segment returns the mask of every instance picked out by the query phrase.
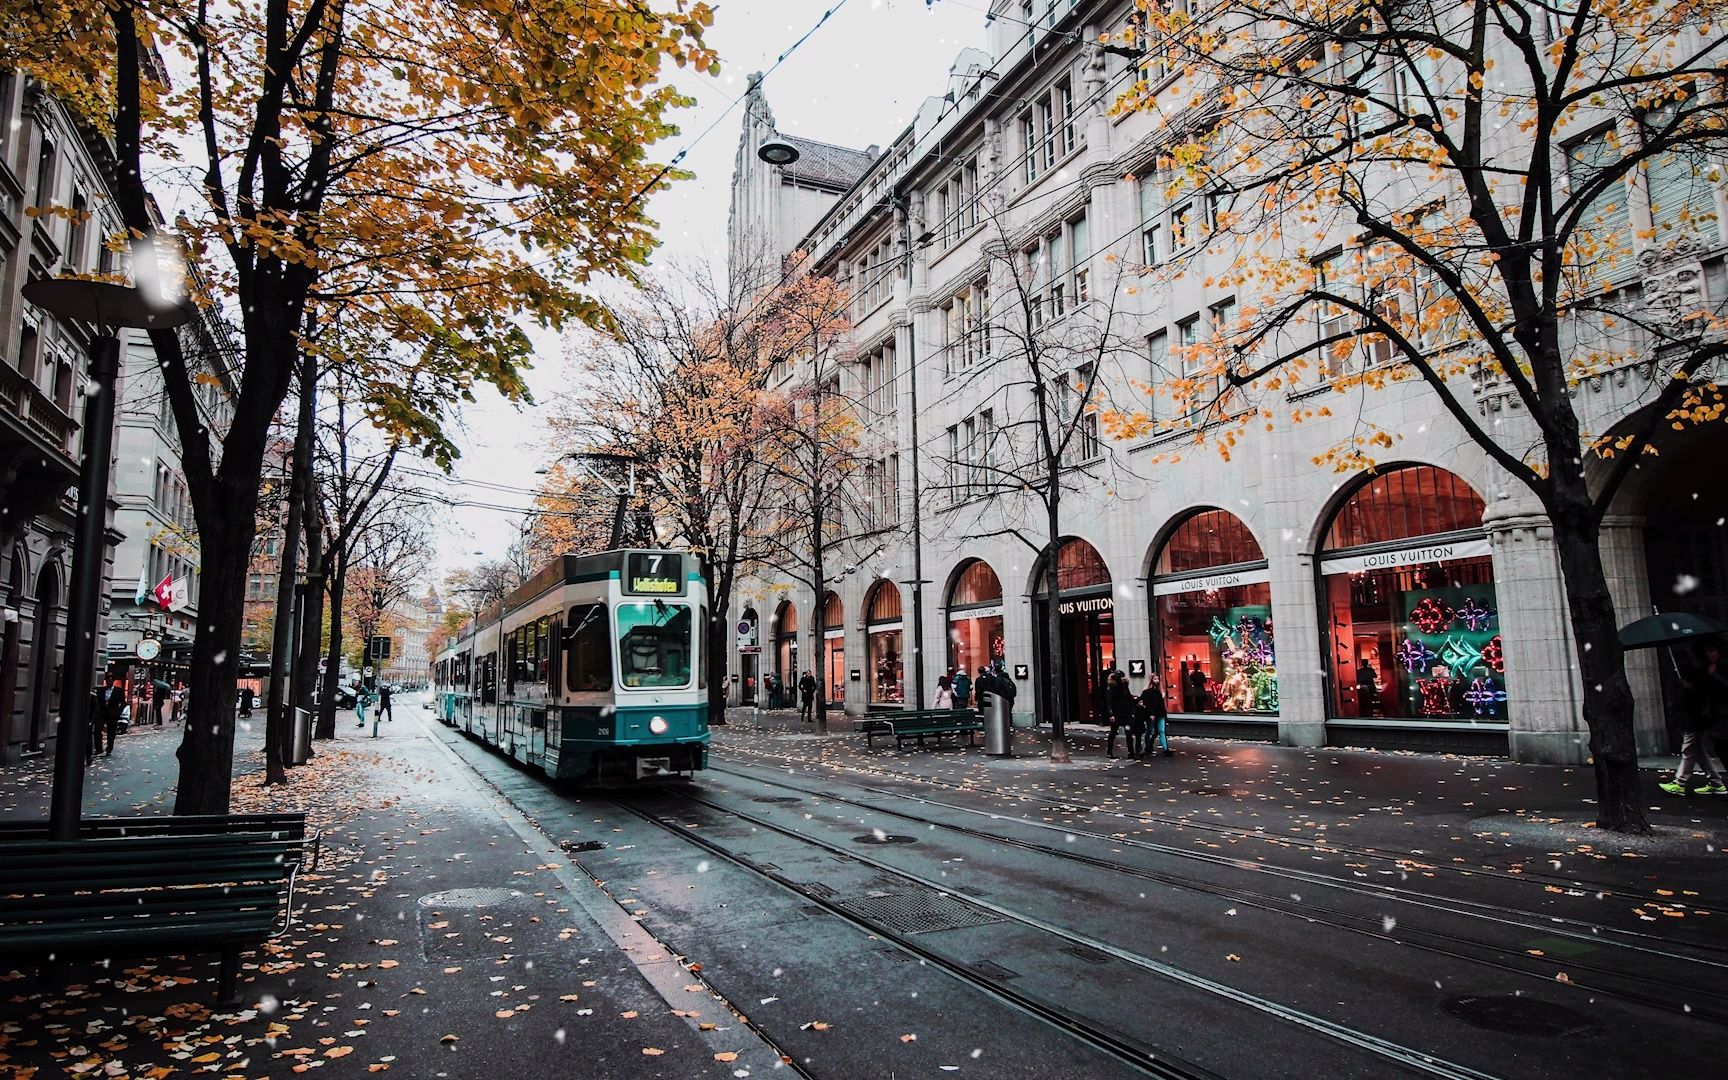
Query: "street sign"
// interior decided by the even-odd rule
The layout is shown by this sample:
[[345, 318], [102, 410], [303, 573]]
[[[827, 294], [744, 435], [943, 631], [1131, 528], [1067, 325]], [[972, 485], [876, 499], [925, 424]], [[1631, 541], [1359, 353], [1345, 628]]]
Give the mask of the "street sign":
[[138, 659], [145, 661], [152, 661], [160, 655], [161, 645], [157, 638], [143, 638], [137, 643], [136, 652]]
[[749, 620], [740, 620], [737, 625], [737, 641], [740, 652], [758, 649], [757, 624]]
[[363, 668], [362, 674], [364, 678], [369, 679], [373, 678], [374, 674], [374, 670], [370, 665]]
[[370, 637], [367, 656], [371, 660], [385, 660], [391, 658], [393, 641], [387, 634]]

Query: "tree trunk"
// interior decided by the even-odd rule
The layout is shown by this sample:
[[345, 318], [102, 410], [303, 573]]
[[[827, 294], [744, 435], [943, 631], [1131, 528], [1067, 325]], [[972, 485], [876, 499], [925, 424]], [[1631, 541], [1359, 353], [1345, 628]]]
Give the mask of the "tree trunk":
[[311, 710], [313, 705], [323, 641], [322, 636], [324, 589], [315, 569], [323, 564], [323, 533], [317, 517], [309, 515], [304, 519], [307, 548], [306, 563], [309, 569], [308, 580], [302, 591], [301, 618], [299, 653], [295, 659], [291, 698], [295, 707]]
[[330, 627], [322, 692], [316, 729], [317, 737], [332, 740], [335, 736], [336, 695], [340, 684], [340, 664], [343, 641], [343, 628], [342, 611], [347, 567], [345, 558], [338, 556], [329, 585]]
[[1562, 511], [1550, 514], [1574, 636], [1583, 697], [1582, 717], [1588, 730], [1597, 788], [1597, 826], [1610, 831], [1641, 833], [1650, 831], [1641, 800], [1634, 717], [1634, 703], [1618, 638], [1617, 617], [1609, 591], [1599, 547], [1599, 529], [1589, 513]]
[[206, 600], [194, 635], [193, 656], [188, 675], [188, 712], [178, 753], [180, 770], [173, 812], [178, 815], [226, 814], [229, 809], [232, 780], [238, 667], [244, 626], [244, 606], [234, 599], [244, 596], [254, 535], [255, 493], [250, 500], [240, 499], [232, 514], [198, 521], [201, 545], [200, 594]]

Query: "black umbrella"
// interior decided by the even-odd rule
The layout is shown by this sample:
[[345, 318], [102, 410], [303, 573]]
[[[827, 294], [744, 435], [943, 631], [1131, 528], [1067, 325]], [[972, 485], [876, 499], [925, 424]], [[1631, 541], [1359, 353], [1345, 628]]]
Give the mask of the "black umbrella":
[[1624, 649], [1650, 648], [1669, 645], [1707, 636], [1728, 634], [1728, 627], [1711, 619], [1698, 615], [1677, 612], [1656, 614], [1635, 621], [1620, 629], [1618, 639]]

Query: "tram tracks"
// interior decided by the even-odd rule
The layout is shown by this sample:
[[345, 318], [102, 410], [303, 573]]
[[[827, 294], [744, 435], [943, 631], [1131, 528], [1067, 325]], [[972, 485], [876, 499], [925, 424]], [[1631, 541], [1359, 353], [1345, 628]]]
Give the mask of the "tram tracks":
[[[1007, 905], [954, 889], [951, 885], [738, 808], [727, 806], [690, 791], [667, 791], [688, 804], [747, 825], [754, 830], [779, 835], [843, 861], [856, 861], [888, 879], [939, 894], [1067, 946], [1062, 951], [1079, 950], [1111, 959], [1312, 1034], [1337, 1045], [1421, 1075], [1452, 1080], [1493, 1080], [1492, 1074], [1427, 1053], [1143, 955]], [[1173, 1080], [1203, 1080], [1217, 1075], [1196, 1064], [1163, 1053], [1132, 1038], [957, 959], [843, 903], [836, 895], [735, 849], [681, 820], [659, 814], [629, 802], [619, 801], [618, 808], [752, 874], [943, 971], [958, 980], [1150, 1075]]]
[[[1498, 880], [1528, 887], [1559, 890], [1567, 895], [1593, 895], [1600, 899], [1615, 898], [1641, 907], [1682, 908], [1695, 914], [1728, 916], [1728, 909], [1637, 890], [1621, 885], [1543, 873], [1513, 872], [1492, 867], [1456, 865], [1429, 860], [1422, 852], [1402, 853], [1270, 832], [1264, 830], [1156, 813], [1132, 813], [1116, 808], [1071, 802], [1045, 793], [1028, 792], [1006, 787], [982, 788], [928, 775], [876, 773], [844, 764], [823, 762], [821, 767], [894, 781], [941, 787], [952, 791], [996, 796], [1067, 814], [1110, 817], [1134, 824], [1151, 824], [1333, 855], [1393, 864], [1401, 873], [1443, 873], [1460, 877]], [[763, 767], [780, 768], [791, 762], [771, 754], [730, 745], [728, 751], [762, 759]], [[859, 790], [916, 801], [929, 801], [905, 793], [859, 784]], [[1082, 831], [1070, 826], [1039, 823], [1066, 831]], [[711, 762], [710, 770], [728, 772]], [[1032, 819], [1016, 818], [1031, 824]]]
[[[1141, 880], [1212, 895], [1229, 901], [1389, 943], [1404, 945], [1462, 962], [1489, 967], [1552, 984], [1556, 977], [1551, 965], [1540, 966], [1524, 960], [1525, 950], [1417, 927], [1395, 919], [1389, 928], [1379, 915], [1368, 916], [1313, 902], [1128, 864], [1064, 847], [1048, 845], [762, 776], [724, 768], [710, 768], [710, 772], [939, 829], [984, 842], [999, 844]], [[1447, 916], [1470, 918], [1634, 953], [1668, 964], [1690, 963], [1711, 969], [1716, 978], [1728, 970], [1728, 963], [1623, 939], [1653, 937], [1556, 916], [1431, 894], [1378, 883], [1360, 883], [1324, 875], [1026, 819], [897, 792], [866, 788], [870, 794], [905, 800], [937, 808], [1085, 838], [1105, 844], [1132, 847], [1236, 871], [1268, 874], [1302, 884], [1416, 907]], [[1728, 1025], [1728, 993], [1700, 981], [1682, 986], [1691, 999], [1676, 1000], [1670, 972], [1658, 975], [1614, 968], [1576, 954], [1565, 959], [1565, 981], [1577, 988], [1672, 1013]], [[1447, 905], [1449, 899], [1471, 910]]]

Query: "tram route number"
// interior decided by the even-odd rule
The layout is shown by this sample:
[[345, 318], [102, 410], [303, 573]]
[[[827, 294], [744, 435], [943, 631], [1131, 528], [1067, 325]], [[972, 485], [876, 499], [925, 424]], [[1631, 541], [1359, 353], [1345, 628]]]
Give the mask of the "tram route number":
[[629, 593], [640, 595], [658, 595], [681, 594], [684, 590], [682, 557], [675, 554], [638, 552], [629, 554], [626, 579]]

